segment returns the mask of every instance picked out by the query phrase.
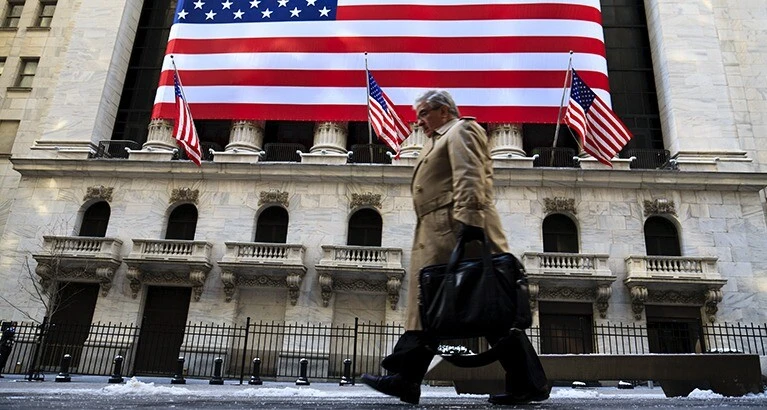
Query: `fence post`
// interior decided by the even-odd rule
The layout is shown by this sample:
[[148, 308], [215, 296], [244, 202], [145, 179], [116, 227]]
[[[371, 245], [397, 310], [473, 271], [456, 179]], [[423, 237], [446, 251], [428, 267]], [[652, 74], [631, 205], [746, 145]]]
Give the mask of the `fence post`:
[[260, 372], [261, 358], [254, 358], [252, 365], [252, 375], [248, 383], [250, 385], [262, 385], [263, 383], [260, 377]]
[[[354, 339], [353, 349], [352, 362], [352, 369], [356, 369], [357, 350], [358, 340], [358, 336], [359, 318], [355, 316]], [[351, 384], [354, 385], [355, 383], [355, 378], [353, 374], [351, 376]]]
[[210, 385], [223, 385], [224, 383], [221, 373], [222, 371], [222, 365], [223, 359], [219, 357], [214, 360], [214, 372], [213, 376], [209, 382]]
[[55, 382], [71, 382], [71, 378], [69, 373], [69, 369], [71, 364], [71, 355], [67, 354], [64, 354], [60, 363], [60, 370], [59, 374], [55, 377]]
[[339, 383], [340, 386], [344, 386], [352, 384], [353, 385], [350, 374], [351, 370], [351, 364], [352, 364], [351, 360], [347, 358], [343, 360], [343, 365], [344, 369], [343, 371], [343, 375], [340, 382]]
[[305, 357], [300, 360], [300, 373], [299, 377], [295, 383], [297, 385], [310, 385], [310, 383], [307, 376], [308, 366], [308, 361]]
[[249, 332], [251, 317], [246, 317], [245, 334], [243, 347], [241, 362], [241, 369], [239, 381], [239, 384], [242, 385], [245, 371], [245, 359], [247, 352], [248, 342], [249, 336]]
[[42, 323], [38, 326], [39, 332], [36, 338], [35, 343], [35, 347], [32, 359], [30, 363], [29, 368], [27, 374], [26, 380], [31, 381], [44, 381], [44, 375], [40, 373], [37, 364], [43, 339], [48, 325], [48, 317], [44, 316]]
[[176, 373], [171, 381], [171, 384], [186, 384], [186, 381], [183, 374], [184, 370], [184, 366], [185, 358], [183, 357], [179, 357], [177, 362], [177, 366]]
[[122, 383], [124, 380], [121, 374], [122, 370], [123, 358], [121, 355], [117, 355], [113, 361], [114, 365], [113, 368], [113, 372], [111, 376], [108, 380], [108, 383]]

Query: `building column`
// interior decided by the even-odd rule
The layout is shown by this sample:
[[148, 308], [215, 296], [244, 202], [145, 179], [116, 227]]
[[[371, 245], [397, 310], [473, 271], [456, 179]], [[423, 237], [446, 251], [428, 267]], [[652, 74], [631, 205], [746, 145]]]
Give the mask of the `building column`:
[[154, 151], [153, 150], [171, 151], [177, 148], [177, 144], [172, 136], [173, 126], [170, 120], [162, 119], [152, 119], [148, 127], [149, 132], [147, 140], [143, 145], [142, 150]]
[[409, 124], [411, 131], [410, 135], [405, 139], [401, 145], [400, 153], [400, 157], [403, 158], [417, 157], [423, 147], [426, 137], [420, 128], [414, 122]]
[[314, 144], [311, 148], [309, 153], [302, 155], [302, 162], [309, 163], [340, 164], [344, 164], [348, 161], [346, 145], [348, 134], [348, 126], [346, 122], [319, 122], [315, 124], [314, 133]]
[[148, 137], [141, 150], [128, 150], [129, 155], [128, 160], [157, 161], [170, 161], [173, 157], [174, 150], [178, 148], [175, 140], [172, 135], [173, 129], [173, 125], [171, 121], [164, 119], [152, 119], [148, 127]]
[[490, 135], [489, 142], [492, 158], [501, 158], [522, 157], [526, 156], [523, 146], [522, 124], [514, 124], [505, 123], [501, 124], [489, 124], [489, 133]]
[[264, 137], [264, 121], [237, 120], [233, 122], [231, 129], [229, 142], [226, 146], [224, 151], [236, 153], [242, 151], [252, 153], [260, 152], [262, 148]]

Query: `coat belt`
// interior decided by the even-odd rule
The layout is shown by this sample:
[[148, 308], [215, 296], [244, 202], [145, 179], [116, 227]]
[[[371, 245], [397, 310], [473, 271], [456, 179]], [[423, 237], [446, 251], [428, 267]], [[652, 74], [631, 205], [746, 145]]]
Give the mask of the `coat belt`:
[[453, 192], [446, 192], [436, 197], [413, 205], [415, 208], [417, 216], [420, 218], [436, 210], [450, 205], [453, 201]]

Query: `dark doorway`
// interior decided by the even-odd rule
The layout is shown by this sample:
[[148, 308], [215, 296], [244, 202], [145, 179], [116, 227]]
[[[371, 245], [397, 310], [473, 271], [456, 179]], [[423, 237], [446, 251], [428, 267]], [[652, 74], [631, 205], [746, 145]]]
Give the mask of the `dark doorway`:
[[45, 347], [41, 363], [46, 366], [57, 366], [64, 354], [70, 354], [72, 358], [72, 366], [76, 367], [79, 363], [84, 344], [89, 334], [99, 290], [99, 283], [60, 282], [55, 293], [54, 307], [50, 319], [47, 333], [45, 339]]
[[706, 348], [704, 342], [700, 311], [700, 307], [678, 306], [660, 306], [646, 305], [646, 309], [649, 349], [650, 353], [696, 353], [705, 352]]
[[175, 365], [179, 356], [180, 348], [183, 341], [189, 305], [191, 297], [191, 288], [148, 286], [147, 295], [136, 354], [134, 374], [153, 374], [172, 375], [175, 370]]
[[255, 242], [278, 243], [286, 243], [289, 216], [286, 210], [278, 206], [274, 206], [263, 210], [258, 218], [255, 238]]
[[102, 201], [91, 205], [84, 213], [79, 234], [79, 236], [94, 237], [105, 237], [111, 212], [109, 204]]
[[166, 239], [185, 240], [194, 240], [198, 215], [197, 208], [191, 204], [184, 204], [175, 208], [171, 213], [168, 219], [168, 223], [166, 233]]
[[553, 302], [539, 301], [541, 349], [542, 354], [584, 354], [593, 353], [593, 311], [592, 304], [586, 303]]
[[380, 247], [382, 235], [382, 218], [376, 211], [369, 209], [361, 209], [353, 214], [350, 219], [348, 225], [348, 232], [347, 245]]
[[552, 214], [545, 218], [542, 225], [543, 241], [544, 252], [579, 253], [577, 227], [573, 221], [567, 216], [560, 214]]

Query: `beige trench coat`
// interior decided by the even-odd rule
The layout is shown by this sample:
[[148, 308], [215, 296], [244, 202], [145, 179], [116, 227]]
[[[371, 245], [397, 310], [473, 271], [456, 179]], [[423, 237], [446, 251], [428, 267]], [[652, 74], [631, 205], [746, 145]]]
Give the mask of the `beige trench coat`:
[[[435, 132], [426, 142], [416, 163], [411, 183], [411, 189], [417, 220], [408, 276], [408, 289], [405, 330], [422, 330], [418, 304], [419, 286], [418, 274], [421, 268], [433, 264], [447, 263], [457, 241], [456, 237], [460, 228], [459, 222], [468, 225], [483, 227], [491, 244], [492, 253], [508, 252], [508, 244], [494, 203], [492, 178], [493, 172], [486, 133], [472, 118], [464, 118], [450, 121]], [[479, 246], [467, 247], [465, 257], [478, 257]]]

